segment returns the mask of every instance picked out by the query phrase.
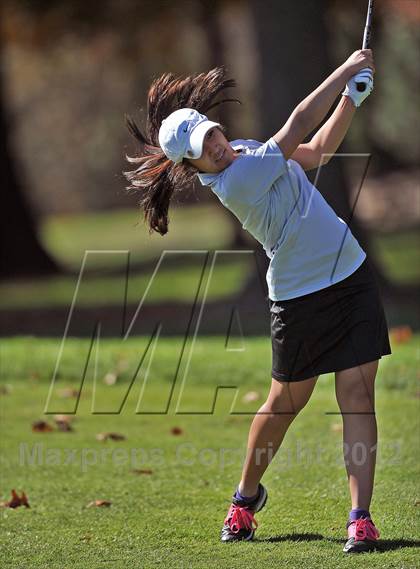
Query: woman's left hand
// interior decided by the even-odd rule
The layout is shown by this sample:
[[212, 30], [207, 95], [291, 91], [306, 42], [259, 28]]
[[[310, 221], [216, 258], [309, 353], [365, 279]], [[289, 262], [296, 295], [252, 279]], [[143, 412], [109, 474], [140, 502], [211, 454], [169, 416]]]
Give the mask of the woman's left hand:
[[375, 68], [373, 57], [372, 49], [356, 50], [342, 65], [342, 67], [345, 71], [346, 77], [347, 82], [351, 77], [355, 75], [360, 71], [365, 68], [370, 68], [374, 74]]

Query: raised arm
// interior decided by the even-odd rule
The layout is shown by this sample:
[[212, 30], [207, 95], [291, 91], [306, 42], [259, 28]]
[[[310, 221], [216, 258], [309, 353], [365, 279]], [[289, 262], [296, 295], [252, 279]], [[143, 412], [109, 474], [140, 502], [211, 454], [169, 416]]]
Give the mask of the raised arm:
[[349, 128], [356, 110], [355, 106], [349, 97], [342, 96], [336, 108], [331, 116], [312, 138], [309, 143], [300, 144], [291, 156], [291, 158], [299, 163], [304, 170], [310, 170], [316, 168], [328, 162], [339, 147]]
[[273, 137], [286, 159], [290, 158], [297, 148], [304, 140], [308, 135], [312, 131], [322, 122], [329, 110], [349, 79], [359, 71], [364, 68], [369, 67], [374, 70], [373, 58], [371, 50], [359, 50], [354, 53], [322, 83], [319, 87], [303, 100], [295, 109], [285, 124]]

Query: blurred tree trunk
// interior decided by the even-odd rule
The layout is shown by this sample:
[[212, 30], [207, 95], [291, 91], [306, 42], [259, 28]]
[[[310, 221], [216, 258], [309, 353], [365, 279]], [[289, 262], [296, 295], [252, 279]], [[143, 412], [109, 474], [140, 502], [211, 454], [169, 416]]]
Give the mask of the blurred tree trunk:
[[10, 137], [3, 92], [2, 77], [0, 73], [0, 168], [2, 175], [2, 203], [0, 231], [0, 278], [51, 274], [59, 272], [58, 266], [43, 248], [38, 238], [34, 219], [24, 197], [13, 152], [10, 143]]
[[[272, 135], [284, 124], [296, 105], [307, 95], [319, 85], [332, 70], [328, 55], [328, 40], [324, 17], [327, 2], [316, 0], [305, 0], [305, 2], [278, 2], [278, 0], [266, 0], [259, 2], [249, 0], [249, 7], [253, 16], [260, 66], [259, 83], [257, 91], [259, 97], [258, 106], [261, 111], [260, 121], [261, 127], [260, 140], [265, 140]], [[334, 159], [321, 172], [318, 188], [340, 217], [348, 222], [353, 233], [369, 256], [381, 284], [386, 285], [387, 281], [370, 246], [369, 235], [351, 214], [349, 186], [345, 177], [341, 159]], [[260, 281], [260, 275], [254, 274], [247, 283], [244, 292], [245, 297], [252, 297], [252, 292]], [[260, 247], [259, 262], [266, 267], [268, 262]]]
[[[208, 68], [225, 65], [225, 61], [221, 27], [220, 0], [203, 0], [200, 4], [200, 24], [205, 34], [209, 48], [209, 57]], [[228, 247], [231, 249], [249, 248], [249, 242], [240, 222], [234, 215], [226, 211], [231, 223], [233, 232], [231, 241]], [[228, 132], [230, 131], [229, 115], [226, 105], [222, 105], [216, 110], [217, 116], [217, 120], [227, 128]]]

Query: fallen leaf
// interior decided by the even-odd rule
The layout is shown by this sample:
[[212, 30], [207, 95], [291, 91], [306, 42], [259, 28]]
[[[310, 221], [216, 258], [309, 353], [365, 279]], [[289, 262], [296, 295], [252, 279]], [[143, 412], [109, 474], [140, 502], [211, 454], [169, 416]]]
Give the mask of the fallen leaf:
[[255, 391], [252, 391], [248, 392], [243, 396], [242, 401], [246, 403], [251, 402], [258, 401], [256, 400], [260, 399], [260, 393], [259, 393]]
[[74, 415], [73, 415], [58, 414], [54, 415], [54, 421], [59, 422], [65, 422], [70, 423], [74, 421]]
[[420, 500], [415, 500], [414, 505], [415, 506], [420, 506]]
[[171, 434], [175, 436], [179, 436], [179, 435], [183, 434], [183, 430], [181, 428], [177, 427], [173, 427], [171, 430]]
[[92, 507], [110, 507], [112, 503], [112, 502], [105, 500], [96, 500], [91, 502], [86, 506], [87, 508]]
[[104, 383], [108, 385], [114, 385], [117, 381], [117, 374], [114, 372], [108, 372], [104, 377]]
[[79, 391], [73, 388], [63, 388], [58, 391], [58, 394], [60, 398], [77, 398], [79, 394]]
[[331, 431], [336, 432], [341, 432], [343, 431], [343, 427], [342, 423], [333, 423], [331, 426]]
[[32, 423], [32, 431], [35, 432], [42, 432], [44, 433], [53, 431], [53, 427], [48, 423], [46, 421], [40, 420], [41, 421], [36, 421]]
[[13, 488], [11, 491], [12, 497], [8, 502], [4, 502], [0, 504], [0, 505], [4, 507], [15, 508], [22, 506], [24, 506], [28, 508], [30, 507], [27, 497], [24, 491], [23, 490], [20, 497], [14, 489]]
[[153, 474], [153, 471], [150, 469], [133, 469], [132, 472], [139, 475], [149, 475]]
[[103, 433], [98, 433], [95, 438], [99, 441], [105, 441], [109, 439], [116, 441], [126, 440], [125, 439], [127, 438], [123, 435], [118, 433], [110, 432], [107, 432]]
[[9, 384], [5, 384], [0, 386], [0, 395], [6, 395], [10, 394], [11, 390], [11, 386]]
[[396, 344], [400, 344], [408, 342], [412, 337], [413, 333], [411, 327], [407, 325], [403, 325], [405, 326], [401, 326], [395, 327], [390, 329], [389, 334], [392, 342]]
[[72, 432], [73, 428], [71, 424], [72, 420], [72, 416], [66, 415], [54, 415], [54, 420], [58, 429], [59, 430], [65, 432]]

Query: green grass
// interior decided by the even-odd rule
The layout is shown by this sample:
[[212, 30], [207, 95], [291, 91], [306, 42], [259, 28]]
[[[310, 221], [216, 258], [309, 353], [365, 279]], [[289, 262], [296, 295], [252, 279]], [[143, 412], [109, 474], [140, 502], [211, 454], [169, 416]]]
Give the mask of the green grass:
[[[87, 275], [93, 270], [101, 272], [85, 278], [78, 299], [78, 306], [121, 305], [124, 292], [126, 255], [123, 251], [130, 251], [130, 267], [149, 261], [153, 266], [141, 272], [134, 270], [130, 273], [128, 292], [128, 302], [138, 303], [146, 289], [162, 251], [191, 251], [204, 250], [212, 252], [228, 248], [232, 238], [232, 226], [222, 207], [216, 205], [185, 206], [174, 208], [171, 214], [170, 231], [164, 238], [156, 234], [149, 235], [142, 221], [138, 222], [139, 214], [134, 210], [126, 210], [78, 215], [56, 216], [47, 219], [42, 226], [41, 235], [45, 245], [66, 269], [74, 272], [74, 276], [65, 276], [0, 283], [0, 308], [33, 308], [68, 307], [72, 300], [85, 251], [110, 251], [106, 254], [91, 254], [86, 268]], [[404, 233], [372, 235], [373, 245], [390, 278], [399, 283], [420, 283], [420, 266], [417, 261], [418, 251], [418, 237], [414, 229]], [[197, 280], [201, 268], [191, 262], [161, 269], [158, 280], [149, 291], [146, 302], [190, 300], [195, 297]], [[241, 289], [252, 268], [251, 262], [234, 256], [232, 261], [215, 270], [208, 298], [214, 300], [236, 295]], [[249, 250], [254, 249], [260, 245], [249, 240]], [[113, 270], [121, 270], [121, 276], [109, 274]]]
[[[147, 288], [152, 279], [154, 269], [142, 274], [137, 272], [129, 276], [127, 292], [127, 303], [138, 304], [147, 290], [145, 303], [170, 301], [189, 302], [193, 300], [199, 290], [198, 298], [202, 298], [210, 274], [211, 258], [207, 265], [202, 281], [200, 280], [204, 262], [193, 265], [184, 264], [180, 267], [161, 269], [160, 268], [148, 291]], [[79, 277], [73, 277], [54, 277], [46, 279], [25, 281], [20, 283], [6, 282], [0, 285], [0, 308], [18, 308], [67, 307], [71, 304]], [[77, 306], [123, 305], [126, 275], [122, 273], [117, 276], [100, 276], [83, 278], [77, 296]], [[246, 276], [249, 274], [252, 260], [244, 257], [243, 259], [236, 257], [232, 262], [216, 265], [211, 274], [210, 286], [207, 299], [216, 300], [239, 292]]]
[[[10, 489], [26, 490], [32, 508], [0, 509], [3, 567], [17, 568], [154, 568], [162, 562], [167, 568], [302, 567], [361, 567], [360, 557], [346, 557], [341, 551], [349, 502], [341, 450], [341, 433], [332, 427], [341, 421], [339, 416], [325, 413], [337, 410], [331, 375], [321, 377], [310, 402], [293, 424], [276, 459], [263, 478], [271, 494], [266, 509], [258, 515], [259, 526], [256, 542], [227, 545], [218, 542], [219, 530], [240, 471], [249, 424], [269, 387], [270, 347], [268, 338], [247, 338], [243, 351], [226, 351], [223, 338], [197, 339], [190, 363], [188, 377], [179, 410], [208, 412], [211, 408], [216, 385], [239, 387], [236, 399], [232, 388], [220, 392], [213, 414], [175, 414], [190, 344], [186, 348], [167, 414], [144, 414], [144, 411], [165, 411], [182, 348], [182, 338], [162, 339], [156, 347], [152, 363], [146, 356], [121, 414], [92, 414], [94, 364], [89, 365], [72, 433], [55, 432], [43, 434], [31, 432], [31, 421], [51, 418], [43, 413], [59, 348], [59, 341], [17, 337], [3, 340], [1, 350], [1, 385], [9, 385], [9, 393], [1, 396], [2, 433], [1, 446], [1, 500], [8, 500]], [[362, 567], [418, 568], [418, 445], [419, 409], [416, 351], [418, 336], [409, 343], [393, 347], [394, 355], [382, 359], [377, 384], [377, 412], [380, 437], [375, 493], [371, 511], [384, 539], [385, 552], [364, 555]], [[142, 336], [123, 343], [116, 340], [102, 340], [97, 359], [95, 411], [117, 412], [130, 380], [149, 341]], [[78, 387], [88, 351], [86, 340], [69, 339], [66, 343], [49, 411], [72, 411], [76, 400], [59, 398], [58, 389]], [[94, 438], [97, 432], [114, 431], [126, 434], [126, 441], [101, 443]], [[37, 443], [42, 464], [29, 464], [19, 456], [20, 449], [32, 449]], [[95, 498], [113, 501], [111, 508], [85, 508]], [[259, 401], [244, 404], [243, 395], [250, 390], [259, 392]], [[102, 378], [110, 372], [117, 374], [117, 384], [105, 385]], [[152, 475], [135, 475], [133, 468], [152, 469]], [[144, 384], [141, 412], [135, 413]], [[183, 430], [178, 437], [170, 433], [175, 425]], [[251, 414], [229, 414], [230, 410]]]
[[[212, 205], [171, 207], [168, 233], [163, 237], [154, 232], [150, 236], [141, 216], [141, 212], [132, 209], [61, 216], [53, 216], [46, 219], [41, 229], [41, 237], [46, 247], [69, 268], [78, 271], [86, 250], [130, 250], [132, 263], [158, 258], [163, 250], [197, 249], [212, 250], [222, 248], [230, 241], [233, 229], [223, 208]], [[94, 267], [102, 267], [109, 268], [123, 265], [125, 258], [109, 257], [96, 257]]]
[[420, 283], [420, 264], [418, 261], [418, 253], [420, 245], [420, 235], [418, 231], [412, 229], [408, 231], [391, 234], [378, 234], [373, 237], [373, 245], [390, 278], [397, 283]]

